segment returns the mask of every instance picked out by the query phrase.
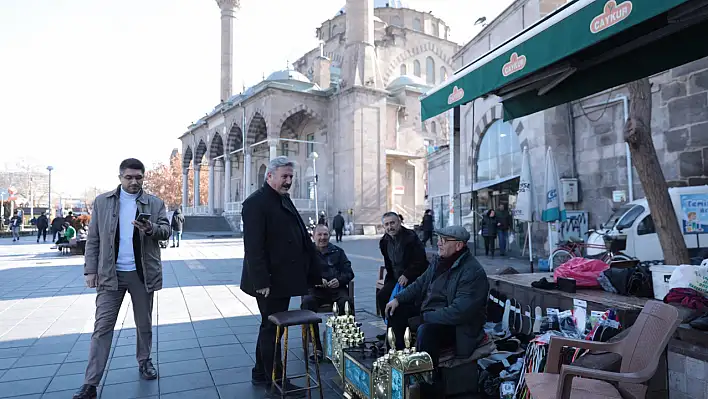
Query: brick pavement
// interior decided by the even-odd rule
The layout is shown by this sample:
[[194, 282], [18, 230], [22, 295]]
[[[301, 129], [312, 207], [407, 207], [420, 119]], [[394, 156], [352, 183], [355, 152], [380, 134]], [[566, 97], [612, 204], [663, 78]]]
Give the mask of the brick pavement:
[[[135, 328], [128, 295], [122, 306], [115, 332], [111, 357], [100, 387], [100, 399], [157, 398], [262, 398], [264, 389], [251, 387], [250, 376], [259, 320], [256, 301], [239, 290], [243, 251], [241, 239], [201, 239], [183, 241], [182, 248], [163, 250], [164, 288], [155, 295], [153, 357], [161, 375], [157, 381], [143, 381], [139, 379], [135, 357]], [[0, 398], [44, 399], [69, 398], [82, 383], [93, 324], [95, 291], [84, 287], [83, 272], [83, 257], [61, 255], [47, 245], [37, 245], [29, 240], [16, 244], [0, 238]], [[355, 292], [357, 312], [375, 313], [374, 286], [381, 260], [376, 239], [349, 237], [342, 245], [352, 261], [356, 276]], [[289, 374], [303, 372], [300, 333], [291, 334], [288, 366]], [[323, 370], [324, 377], [333, 375], [334, 370], [326, 364]], [[328, 385], [325, 397], [338, 397]], [[291, 308], [299, 308], [299, 299], [292, 299]], [[499, 268], [497, 264], [488, 264], [490, 273]]]

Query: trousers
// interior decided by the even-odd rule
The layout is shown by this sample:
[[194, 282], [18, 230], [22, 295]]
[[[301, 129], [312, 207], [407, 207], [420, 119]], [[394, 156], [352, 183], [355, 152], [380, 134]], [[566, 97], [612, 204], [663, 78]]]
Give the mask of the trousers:
[[[275, 298], [271, 297], [267, 298], [260, 295], [256, 297], [257, 303], [261, 317], [261, 322], [256, 347], [256, 354], [255, 365], [252, 371], [252, 379], [265, 379], [270, 381], [272, 375], [274, 358], [276, 358], [278, 364], [276, 372], [280, 376], [280, 367], [282, 367], [281, 352], [280, 347], [275, 352], [276, 326], [268, 320], [268, 316], [277, 313], [287, 311], [289, 307], [290, 298]], [[280, 330], [281, 338], [284, 331]]]
[[[349, 296], [347, 287], [340, 287], [336, 289], [325, 289], [315, 288], [307, 295], [302, 298], [301, 309], [306, 310], [310, 310], [316, 313], [320, 306], [332, 304], [336, 302], [338, 307], [339, 315], [344, 315], [345, 303], [349, 303], [351, 314], [354, 315], [354, 302]], [[316, 349], [318, 350], [322, 350], [321, 338], [319, 332], [319, 325], [315, 325]]]
[[94, 331], [91, 338], [88, 363], [85, 375], [84, 384], [98, 386], [105, 369], [110, 353], [114, 330], [120, 308], [126, 292], [130, 293], [135, 323], [137, 331], [136, 338], [136, 357], [139, 364], [150, 359], [152, 344], [152, 325], [153, 293], [148, 293], [136, 270], [129, 272], [117, 272], [118, 284], [118, 290], [114, 291], [104, 290], [98, 290], [96, 298], [96, 309]]

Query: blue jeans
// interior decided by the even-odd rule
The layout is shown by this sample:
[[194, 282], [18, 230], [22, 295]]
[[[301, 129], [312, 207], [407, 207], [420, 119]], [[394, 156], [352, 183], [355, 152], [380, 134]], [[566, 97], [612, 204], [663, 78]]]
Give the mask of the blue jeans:
[[181, 239], [182, 231], [174, 231], [173, 229], [172, 236], [172, 241], [173, 245], [179, 245]]
[[498, 230], [498, 234], [500, 253], [502, 256], [506, 254], [506, 249], [508, 241], [508, 231], [502, 230]]

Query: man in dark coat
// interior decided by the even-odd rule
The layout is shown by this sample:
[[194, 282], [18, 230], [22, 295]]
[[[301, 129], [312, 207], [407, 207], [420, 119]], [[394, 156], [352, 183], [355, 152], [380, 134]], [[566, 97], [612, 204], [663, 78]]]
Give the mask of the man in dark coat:
[[[354, 301], [349, 295], [348, 284], [355, 278], [350, 262], [342, 248], [330, 243], [330, 234], [327, 226], [317, 225], [314, 231], [314, 237], [321, 273], [321, 282], [315, 287], [310, 289], [310, 293], [302, 298], [301, 309], [316, 311], [323, 305], [330, 305], [337, 302], [339, 314], [343, 315], [347, 302], [353, 315], [354, 310]], [[315, 326], [316, 352], [310, 359], [314, 359], [317, 355], [317, 361], [322, 360], [322, 346], [318, 326]]]
[[345, 221], [342, 215], [342, 213], [340, 210], [337, 215], [333, 218], [332, 226], [335, 232], [336, 240], [336, 242], [341, 242], [342, 240], [344, 227], [345, 225]]
[[404, 287], [413, 282], [424, 272], [428, 265], [424, 246], [416, 233], [402, 226], [400, 216], [392, 211], [383, 215], [382, 222], [386, 232], [380, 241], [380, 250], [383, 257], [386, 271], [384, 285], [377, 295], [377, 303], [382, 315], [385, 315], [384, 310], [397, 283]]
[[56, 216], [52, 221], [51, 224], [52, 242], [56, 242], [57, 240], [57, 235], [62, 231], [64, 222], [64, 218], [60, 216]]
[[506, 255], [508, 239], [509, 239], [509, 231], [513, 225], [513, 219], [511, 213], [507, 209], [507, 204], [501, 204], [499, 209], [496, 214], [497, 226], [497, 231], [499, 243], [500, 255], [505, 256]]
[[[321, 284], [321, 274], [317, 263], [313, 261], [316, 251], [303, 222], [288, 194], [294, 175], [293, 167], [295, 163], [284, 157], [276, 157], [270, 161], [265, 177], [266, 183], [243, 202], [242, 209], [245, 255], [240, 287], [247, 294], [256, 298], [261, 317], [261, 321], [255, 355], [256, 359], [252, 374], [252, 384], [257, 385], [270, 385], [274, 356], [280, 364], [280, 350], [274, 354], [276, 334], [276, 326], [267, 320], [269, 315], [288, 310], [291, 297], [306, 295], [309, 287]], [[292, 385], [286, 381], [284, 384], [289, 390]]]
[[43, 239], [43, 242], [47, 242], [46, 241], [47, 230], [49, 226], [49, 221], [45, 213], [46, 212], [42, 212], [40, 216], [37, 218], [36, 222], [36, 226], [38, 230], [37, 239], [37, 243], [39, 243], [40, 237], [40, 235]]
[[406, 327], [415, 328], [417, 338], [416, 349], [429, 353], [436, 369], [442, 349], [454, 346], [456, 357], [465, 359], [472, 355], [484, 337], [483, 325], [486, 321], [486, 307], [489, 284], [484, 269], [470, 252], [467, 245], [470, 235], [463, 226], [449, 226], [438, 231], [438, 254], [423, 275], [398, 294], [386, 307], [385, 311], [389, 318], [388, 326], [393, 329], [396, 339], [396, 349], [404, 349], [403, 337]]
[[432, 248], [433, 244], [434, 219], [432, 209], [427, 209], [422, 219], [421, 228], [423, 232], [423, 240], [422, 240], [424, 247], [427, 243], [429, 240]]
[[181, 211], [181, 207], [178, 207], [174, 212], [172, 216], [171, 224], [172, 230], [172, 248], [179, 247], [181, 239], [182, 232], [185, 219]]

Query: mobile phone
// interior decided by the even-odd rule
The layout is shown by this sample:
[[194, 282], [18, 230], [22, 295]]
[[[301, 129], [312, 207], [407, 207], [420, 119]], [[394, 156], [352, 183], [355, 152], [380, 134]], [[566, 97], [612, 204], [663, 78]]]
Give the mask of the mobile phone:
[[147, 213], [140, 213], [137, 218], [136, 220], [142, 223], [143, 223], [149, 220], [151, 216], [151, 214]]

